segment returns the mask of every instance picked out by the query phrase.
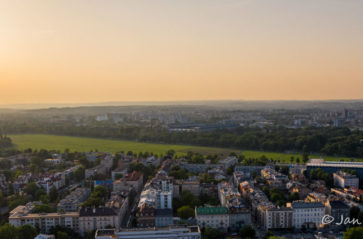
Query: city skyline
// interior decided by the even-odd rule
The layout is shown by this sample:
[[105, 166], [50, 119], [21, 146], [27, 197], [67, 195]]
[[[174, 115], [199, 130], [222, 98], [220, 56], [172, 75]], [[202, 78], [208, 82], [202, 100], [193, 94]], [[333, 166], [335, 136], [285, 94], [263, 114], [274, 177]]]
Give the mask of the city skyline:
[[363, 31], [362, 1], [281, 1], [172, 1], [110, 1], [106, 2], [96, 1], [0, 1], [0, 87], [2, 91], [0, 98], [1, 105], [18, 104], [57, 104], [105, 102], [157, 102], [207, 100], [296, 100], [363, 99], [363, 73], [361, 69], [363, 61]]

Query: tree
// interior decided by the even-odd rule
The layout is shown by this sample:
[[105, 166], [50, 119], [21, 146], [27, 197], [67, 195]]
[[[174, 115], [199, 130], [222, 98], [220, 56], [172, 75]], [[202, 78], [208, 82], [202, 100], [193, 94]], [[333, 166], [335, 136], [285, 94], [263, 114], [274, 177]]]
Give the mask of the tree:
[[309, 161], [309, 157], [307, 151], [307, 147], [305, 144], [303, 147], [303, 152], [302, 159], [304, 163], [307, 163]]
[[19, 239], [32, 239], [36, 237], [37, 235], [37, 230], [33, 227], [27, 224], [22, 226], [21, 226], [17, 228], [17, 234]]
[[351, 207], [350, 212], [350, 217], [351, 219], [354, 218], [358, 219], [360, 214], [360, 208], [356, 206], [352, 206], [354, 207]]
[[362, 239], [363, 231], [363, 227], [351, 227], [353, 228], [349, 228], [345, 233], [344, 231], [343, 238], [344, 239]]
[[268, 239], [273, 236], [273, 233], [270, 231], [268, 231], [264, 234], [263, 239]]
[[7, 223], [5, 224], [4, 225], [0, 227], [0, 238], [3, 239], [12, 239], [16, 238], [17, 232], [16, 228], [12, 225]]
[[85, 168], [83, 167], [79, 167], [79, 168], [75, 170], [73, 176], [75, 181], [79, 182], [83, 180], [85, 177]]
[[295, 201], [300, 199], [299, 194], [298, 192], [295, 192], [291, 193], [289, 197], [289, 201]]
[[36, 199], [36, 193], [39, 189], [39, 188], [35, 182], [31, 182], [29, 183], [25, 186], [23, 191], [30, 195], [35, 199]]
[[58, 196], [58, 192], [55, 186], [54, 186], [50, 189], [49, 194], [49, 198], [51, 202], [55, 202], [57, 200]]
[[57, 211], [49, 206], [50, 205], [44, 204], [39, 204], [41, 205], [36, 205], [32, 211], [34, 213], [49, 213]]
[[56, 235], [56, 239], [71, 239], [71, 236], [70, 238], [66, 232], [58, 231]]
[[242, 227], [240, 231], [240, 236], [242, 239], [246, 238], [250, 238], [249, 239], [255, 238], [256, 231], [249, 225], [246, 225]]
[[177, 209], [177, 215], [183, 219], [187, 219], [191, 217], [194, 217], [194, 210], [189, 206], [183, 206]]
[[209, 239], [220, 239], [225, 237], [225, 233], [216, 229], [212, 228], [204, 228], [204, 230], [202, 232], [202, 238]]

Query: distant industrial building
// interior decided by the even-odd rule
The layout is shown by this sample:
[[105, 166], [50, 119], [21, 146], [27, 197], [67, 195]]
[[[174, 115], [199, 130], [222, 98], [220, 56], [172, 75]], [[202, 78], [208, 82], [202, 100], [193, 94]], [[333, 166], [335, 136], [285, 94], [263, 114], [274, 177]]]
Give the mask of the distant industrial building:
[[334, 173], [339, 171], [343, 169], [353, 170], [357, 172], [359, 178], [363, 178], [363, 163], [361, 162], [348, 162], [328, 161], [324, 161], [324, 159], [310, 159], [310, 160], [307, 164], [307, 170], [308, 174], [313, 169], [319, 168], [323, 170], [328, 173]]

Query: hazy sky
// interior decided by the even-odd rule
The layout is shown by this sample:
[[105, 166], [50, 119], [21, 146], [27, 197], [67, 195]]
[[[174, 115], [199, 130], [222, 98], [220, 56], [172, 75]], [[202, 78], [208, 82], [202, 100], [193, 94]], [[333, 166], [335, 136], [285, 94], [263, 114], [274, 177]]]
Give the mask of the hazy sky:
[[363, 0], [356, 0], [173, 0], [118, 1], [108, 0], [64, 0], [54, 1], [22, 0], [0, 0], [0, 104], [123, 101], [154, 101], [228, 99], [363, 99]]

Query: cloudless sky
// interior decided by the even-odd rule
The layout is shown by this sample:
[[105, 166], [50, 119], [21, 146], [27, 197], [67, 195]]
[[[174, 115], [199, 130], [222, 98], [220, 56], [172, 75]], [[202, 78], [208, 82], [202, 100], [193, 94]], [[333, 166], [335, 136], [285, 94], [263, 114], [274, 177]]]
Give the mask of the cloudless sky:
[[0, 0], [0, 104], [90, 102], [117, 101], [155, 101], [237, 99], [255, 100], [278, 99], [363, 99], [363, 0], [165, 0], [57, 0], [22, 0]]

